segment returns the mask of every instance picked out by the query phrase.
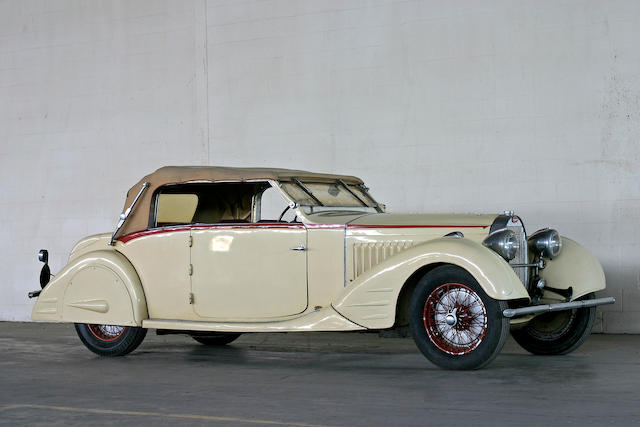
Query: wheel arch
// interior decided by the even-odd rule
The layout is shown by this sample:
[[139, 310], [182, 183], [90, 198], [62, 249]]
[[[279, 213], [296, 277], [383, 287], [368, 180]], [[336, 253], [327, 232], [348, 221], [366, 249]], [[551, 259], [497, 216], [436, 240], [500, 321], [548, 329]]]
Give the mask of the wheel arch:
[[92, 323], [128, 326], [141, 326], [143, 320], [148, 318], [148, 314], [146, 300], [140, 279], [134, 267], [124, 255], [114, 250], [97, 250], [80, 255], [74, 259], [47, 284], [36, 301], [32, 313], [32, 320], [59, 322]]
[[451, 265], [453, 264], [441, 263], [431, 263], [433, 264], [428, 264], [421, 267], [417, 270], [406, 280], [401, 289], [396, 302], [395, 320], [393, 326], [405, 326], [409, 324], [408, 312], [410, 300], [414, 290], [421, 278], [437, 267], [445, 265]]

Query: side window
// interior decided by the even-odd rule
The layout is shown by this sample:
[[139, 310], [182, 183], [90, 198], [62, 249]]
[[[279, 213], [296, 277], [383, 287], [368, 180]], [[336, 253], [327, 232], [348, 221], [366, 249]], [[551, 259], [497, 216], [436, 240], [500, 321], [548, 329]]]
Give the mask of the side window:
[[281, 220], [283, 221], [292, 222], [295, 218], [295, 212], [291, 209], [287, 209], [289, 203], [278, 190], [272, 187], [269, 187], [262, 193], [260, 211], [261, 212], [260, 219], [262, 221], [278, 221], [282, 213], [286, 210], [285, 214]]
[[198, 196], [195, 194], [159, 194], [157, 200], [157, 226], [164, 226], [180, 224], [187, 224], [192, 222], [198, 203]]
[[255, 194], [264, 188], [265, 183], [239, 183], [201, 183], [170, 185], [160, 188], [156, 194], [155, 203], [152, 219], [151, 226], [156, 227], [189, 224], [242, 223], [252, 221], [252, 206]]

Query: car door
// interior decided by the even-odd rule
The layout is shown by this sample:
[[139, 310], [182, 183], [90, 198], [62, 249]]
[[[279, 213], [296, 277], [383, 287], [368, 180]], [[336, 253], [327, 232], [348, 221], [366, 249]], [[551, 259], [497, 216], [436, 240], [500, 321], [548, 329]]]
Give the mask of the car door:
[[[307, 308], [307, 259], [306, 255], [307, 231], [301, 223], [279, 220], [275, 214], [268, 214], [267, 206], [263, 206], [262, 191], [265, 187], [255, 187], [257, 192], [251, 198], [253, 204], [260, 204], [251, 208], [251, 217], [245, 217], [246, 209], [238, 206], [246, 205], [246, 194], [244, 201], [236, 198], [243, 190], [222, 190], [218, 193], [225, 195], [215, 198], [221, 204], [217, 211], [226, 211], [215, 223], [194, 225], [191, 230], [192, 244], [191, 250], [193, 309], [200, 318], [221, 321], [263, 321], [302, 313]], [[283, 211], [288, 203], [273, 187], [268, 191], [279, 197]]]

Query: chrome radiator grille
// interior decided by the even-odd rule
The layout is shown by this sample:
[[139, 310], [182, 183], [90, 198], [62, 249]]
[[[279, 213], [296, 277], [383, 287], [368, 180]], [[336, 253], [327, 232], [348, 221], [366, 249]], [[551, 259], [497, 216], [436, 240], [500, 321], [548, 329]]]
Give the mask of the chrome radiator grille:
[[[526, 231], [520, 217], [513, 216], [508, 222], [506, 228], [513, 231], [515, 233], [519, 243], [519, 248], [514, 259], [509, 262], [509, 264], [525, 264], [529, 262], [528, 257], [528, 251]], [[513, 269], [527, 289], [528, 288], [529, 276], [529, 268], [523, 267], [516, 267]]]
[[414, 243], [412, 240], [388, 240], [390, 241], [368, 242], [358, 242], [353, 245], [353, 277], [354, 279], [390, 257], [412, 247]]
[[[529, 259], [528, 250], [526, 230], [520, 217], [516, 216], [510, 211], [505, 211], [505, 215], [499, 215], [493, 223], [490, 229], [490, 232], [494, 232], [503, 229], [507, 229], [514, 232], [519, 243], [519, 247], [514, 258], [509, 263], [510, 265], [521, 264], [525, 264], [529, 263]], [[529, 283], [529, 267], [513, 267], [514, 271], [526, 288], [528, 289]]]

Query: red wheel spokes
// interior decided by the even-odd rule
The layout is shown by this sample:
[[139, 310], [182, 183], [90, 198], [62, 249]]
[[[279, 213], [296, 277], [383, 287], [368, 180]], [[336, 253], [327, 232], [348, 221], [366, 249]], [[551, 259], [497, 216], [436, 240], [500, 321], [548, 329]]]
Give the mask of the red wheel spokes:
[[126, 330], [126, 327], [110, 325], [104, 325], [91, 324], [87, 325], [89, 330], [95, 337], [101, 341], [106, 342], [111, 342], [116, 340], [122, 336]]
[[[467, 286], [459, 283], [446, 283], [435, 289], [428, 297], [425, 303], [423, 317], [425, 329], [430, 339], [440, 350], [453, 355], [464, 355], [474, 350], [483, 341], [487, 327], [487, 315], [485, 306], [477, 293]], [[453, 318], [453, 324], [447, 323], [447, 318]]]

